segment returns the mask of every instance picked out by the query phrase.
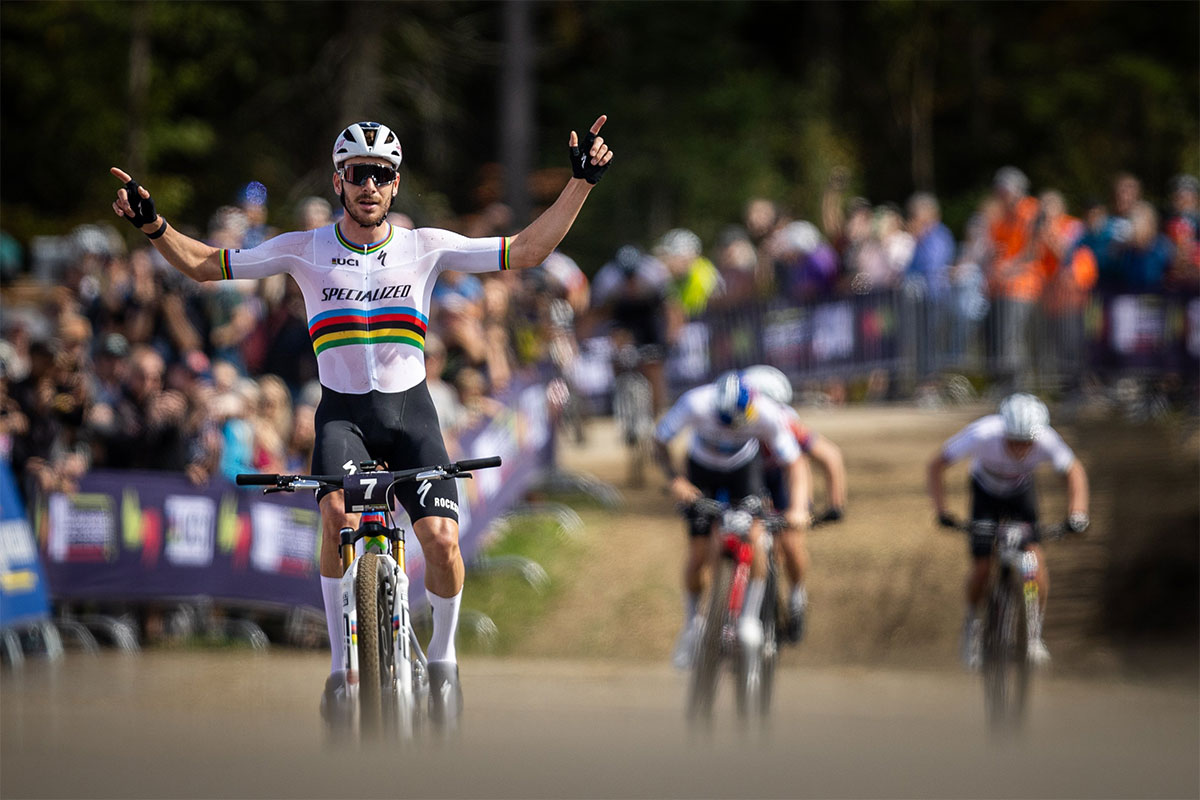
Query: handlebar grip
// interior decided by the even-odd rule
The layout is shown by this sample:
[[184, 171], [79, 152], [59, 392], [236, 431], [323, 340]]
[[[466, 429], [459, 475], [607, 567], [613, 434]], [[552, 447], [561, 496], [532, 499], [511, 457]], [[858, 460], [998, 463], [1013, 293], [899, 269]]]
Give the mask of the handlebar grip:
[[469, 471], [473, 470], [500, 466], [502, 462], [500, 456], [492, 456], [481, 458], [459, 460], [456, 464], [458, 471]]
[[277, 485], [280, 476], [277, 474], [236, 474], [235, 479], [236, 485], [251, 486], [272, 486]]

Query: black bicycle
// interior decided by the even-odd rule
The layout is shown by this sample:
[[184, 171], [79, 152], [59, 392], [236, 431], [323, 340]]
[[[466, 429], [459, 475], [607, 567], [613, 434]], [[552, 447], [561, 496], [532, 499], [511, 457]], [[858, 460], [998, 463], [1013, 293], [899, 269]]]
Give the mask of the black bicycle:
[[1034, 526], [1026, 522], [1001, 520], [997, 522], [977, 521], [960, 527], [973, 535], [993, 534], [992, 566], [986, 590], [980, 637], [981, 649], [980, 668], [983, 681], [986, 720], [996, 732], [1018, 730], [1023, 724], [1026, 714], [1033, 670], [1030, 655], [1030, 643], [1041, 641], [1043, 630], [1037, 581], [1038, 557], [1029, 547], [1038, 532], [1043, 542], [1059, 540], [1069, 531], [1065, 524]]

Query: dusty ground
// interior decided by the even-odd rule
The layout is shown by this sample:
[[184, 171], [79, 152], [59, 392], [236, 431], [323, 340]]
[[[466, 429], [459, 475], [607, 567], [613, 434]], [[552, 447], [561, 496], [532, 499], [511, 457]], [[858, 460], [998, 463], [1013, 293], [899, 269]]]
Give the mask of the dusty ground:
[[[520, 638], [521, 660], [474, 658], [463, 663], [469, 716], [457, 742], [427, 743], [409, 752], [333, 746], [323, 739], [315, 708], [328, 657], [317, 653], [153, 652], [132, 657], [72, 655], [56, 666], [30, 661], [22, 671], [0, 674], [0, 797], [1195, 797], [1200, 795], [1200, 713], [1188, 612], [1169, 627], [1173, 670], [1137, 670], [1127, 639], [1111, 635], [1119, 619], [1105, 589], [1116, 576], [1141, 608], [1157, 597], [1170, 609], [1195, 572], [1189, 549], [1196, 527], [1129, 526], [1107, 529], [1104, 520], [1135, 500], [1143, 523], [1154, 509], [1181, 509], [1187, 518], [1196, 502], [1192, 449], [1134, 438], [1125, 444], [1141, 453], [1117, 471], [1096, 470], [1096, 529], [1092, 537], [1050, 548], [1056, 588], [1047, 625], [1056, 668], [1038, 679], [1026, 737], [1003, 745], [985, 736], [977, 678], [960, 672], [955, 662], [965, 546], [960, 537], [934, 528], [923, 492], [923, 465], [941, 441], [980, 410], [937, 413], [891, 408], [812, 412], [808, 421], [845, 450], [852, 487], [846, 523], [814, 533], [811, 634], [800, 649], [787, 652], [770, 731], [742, 730], [728, 717], [729, 697], [710, 736], [686, 730], [682, 716], [684, 681], [665, 663], [681, 619], [678, 583], [683, 532], [658, 484], [625, 492], [620, 510], [585, 510], [584, 566], [535, 630], [503, 632]], [[586, 448], [564, 452], [564, 464], [622, 484], [623, 456], [606, 425], [598, 425]], [[1042, 503], [1049, 519], [1061, 514], [1063, 497], [1048, 474]], [[1133, 592], [1129, 570], [1114, 566], [1113, 551], [1159, 592]], [[966, 511], [961, 467], [951, 478], [958, 508]], [[1079, 447], [1089, 460], [1109, 442]], [[1174, 553], [1164, 571], [1154, 553]]]

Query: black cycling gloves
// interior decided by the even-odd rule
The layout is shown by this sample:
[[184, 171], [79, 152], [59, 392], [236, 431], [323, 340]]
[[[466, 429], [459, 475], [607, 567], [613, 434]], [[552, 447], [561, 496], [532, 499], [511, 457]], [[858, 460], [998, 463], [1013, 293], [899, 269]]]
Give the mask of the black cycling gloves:
[[844, 516], [844, 509], [837, 507], [831, 507], [823, 513], [820, 516], [816, 521], [823, 523], [833, 523], [841, 521]]
[[960, 521], [954, 516], [948, 513], [940, 513], [938, 516], [938, 522], [942, 527], [951, 528], [959, 528], [961, 525]]
[[590, 163], [590, 149], [597, 136], [589, 130], [585, 132], [581, 138], [579, 145], [568, 147], [572, 166], [573, 177], [584, 179], [591, 184], [596, 184], [607, 169], [608, 165], [596, 165]]
[[126, 217], [134, 227], [138, 228], [156, 221], [158, 217], [152, 197], [142, 197], [139, 190], [141, 186], [132, 179], [125, 184], [129, 204], [133, 212], [133, 217]]

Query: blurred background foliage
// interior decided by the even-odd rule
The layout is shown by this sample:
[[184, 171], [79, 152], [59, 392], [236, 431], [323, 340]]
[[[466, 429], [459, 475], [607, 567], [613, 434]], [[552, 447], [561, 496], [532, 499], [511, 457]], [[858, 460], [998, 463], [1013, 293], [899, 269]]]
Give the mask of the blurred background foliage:
[[[6, 2], [0, 10], [0, 212], [4, 229], [23, 241], [105, 218], [116, 185], [107, 168], [121, 165], [152, 189], [165, 216], [202, 233], [211, 214], [251, 179], [269, 187], [272, 225], [292, 229], [296, 202], [315, 193], [331, 199], [329, 149], [340, 126], [359, 119], [378, 119], [399, 130], [406, 153], [402, 195], [396, 206], [422, 224], [445, 225], [497, 198], [534, 213], [562, 188], [566, 136], [605, 112], [617, 161], [570, 236], [566, 249], [591, 273], [623, 242], [645, 244], [668, 227], [686, 224], [710, 243], [722, 226], [740, 220], [747, 199], [765, 194], [797, 216], [818, 220], [821, 193], [837, 166], [848, 171], [850, 193], [901, 204], [916, 188], [936, 191], [952, 228], [959, 231], [998, 166], [1014, 163], [1030, 174], [1036, 188], [1062, 189], [1076, 211], [1085, 200], [1107, 197], [1114, 172], [1127, 169], [1142, 178], [1149, 198], [1160, 201], [1172, 174], [1200, 171], [1200, 3], [1060, 2], [476, 2]], [[527, 168], [528, 180], [504, 182], [505, 166]]]

